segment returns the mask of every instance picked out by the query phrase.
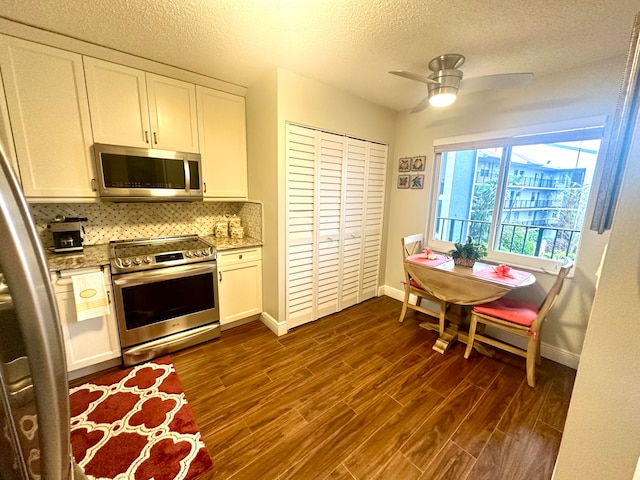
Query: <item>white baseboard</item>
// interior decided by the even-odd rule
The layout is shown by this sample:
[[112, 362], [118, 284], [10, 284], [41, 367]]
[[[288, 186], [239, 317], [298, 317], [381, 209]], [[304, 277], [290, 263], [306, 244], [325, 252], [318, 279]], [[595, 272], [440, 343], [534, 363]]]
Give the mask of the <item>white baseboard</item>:
[[80, 378], [86, 376], [117, 366], [122, 366], [122, 357], [118, 357], [100, 363], [72, 371], [68, 373], [68, 380], [75, 380]]
[[[543, 342], [541, 346], [541, 356], [571, 368], [577, 369], [579, 364], [580, 355], [573, 353]], [[498, 339], [516, 346], [522, 348], [526, 345], [526, 340], [506, 332], [495, 329], [489, 329], [488, 333]], [[384, 288], [384, 294], [402, 302], [404, 299], [404, 290], [395, 288], [385, 285]], [[416, 297], [412, 295], [409, 300], [415, 303]]]
[[[404, 290], [398, 289], [393, 288], [385, 285], [384, 294], [392, 298], [402, 302], [404, 301]], [[423, 302], [427, 302], [432, 304], [431, 307], [434, 310], [438, 310], [439, 307], [437, 303], [428, 301], [430, 300], [423, 299]], [[409, 301], [414, 304], [417, 300], [417, 295], [410, 294]]]
[[[580, 356], [571, 352], [564, 350], [552, 345], [543, 342], [541, 345], [541, 356], [571, 368], [577, 369], [579, 364]], [[505, 342], [516, 346], [520, 348], [525, 348], [526, 344], [526, 339], [514, 335], [504, 331], [487, 327], [487, 333], [492, 337]]]
[[279, 322], [273, 317], [264, 311], [260, 316], [260, 320], [271, 330], [278, 336], [285, 335], [288, 331], [286, 322]]
[[224, 331], [252, 322], [258, 319], [260, 319], [261, 315], [262, 314], [256, 314], [246, 318], [229, 323], [224, 325], [221, 325], [221, 332]]
[[[387, 285], [383, 286], [383, 294], [402, 302], [404, 299], [404, 290], [391, 287]], [[410, 299], [415, 301], [415, 296], [411, 296]]]

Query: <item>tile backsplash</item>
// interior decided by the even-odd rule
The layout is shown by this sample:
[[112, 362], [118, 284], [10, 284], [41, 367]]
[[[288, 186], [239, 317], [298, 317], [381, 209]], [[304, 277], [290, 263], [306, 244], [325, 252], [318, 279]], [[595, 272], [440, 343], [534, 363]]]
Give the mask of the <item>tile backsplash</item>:
[[184, 202], [162, 203], [110, 203], [105, 202], [85, 204], [40, 204], [34, 203], [29, 205], [32, 216], [42, 243], [46, 247], [52, 246], [52, 236], [47, 226], [57, 214], [69, 217], [88, 217], [87, 221], [83, 223], [85, 230], [84, 245], [106, 244], [111, 240], [192, 234], [205, 235], [213, 235], [215, 223], [235, 214], [240, 217], [247, 237], [262, 239], [262, 204], [253, 202]]

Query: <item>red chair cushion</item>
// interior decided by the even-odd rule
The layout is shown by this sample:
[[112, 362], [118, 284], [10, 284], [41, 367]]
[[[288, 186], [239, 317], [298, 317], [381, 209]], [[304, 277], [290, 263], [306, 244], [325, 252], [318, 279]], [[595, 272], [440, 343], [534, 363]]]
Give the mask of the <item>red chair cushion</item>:
[[528, 302], [506, 298], [502, 298], [491, 302], [472, 307], [475, 312], [486, 315], [527, 327], [531, 326], [537, 315], [539, 310], [535, 304]]
[[422, 288], [413, 278], [411, 279], [410, 280], [410, 285], [415, 288], [419, 289], [423, 289]]

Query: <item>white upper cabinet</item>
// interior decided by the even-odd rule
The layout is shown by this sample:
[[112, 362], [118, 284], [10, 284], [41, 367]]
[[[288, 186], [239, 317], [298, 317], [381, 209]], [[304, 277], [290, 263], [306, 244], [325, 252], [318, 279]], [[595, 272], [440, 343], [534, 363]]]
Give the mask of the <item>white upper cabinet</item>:
[[151, 132], [147, 102], [147, 93], [145, 73], [139, 70], [87, 57], [83, 57], [94, 139], [96, 143], [114, 144], [146, 148], [151, 148], [150, 141]]
[[[16, 157], [8, 112], [6, 101], [6, 97], [4, 95], [0, 95], [0, 145], [4, 154], [7, 158], [17, 178], [19, 179], [19, 170]], [[0, 74], [0, 92], [4, 92], [4, 86]]]
[[247, 164], [245, 98], [203, 87], [197, 85], [196, 89], [198, 110], [198, 126], [202, 159], [204, 198], [247, 198]]
[[199, 153], [198, 141], [197, 120], [195, 85], [181, 81], [148, 73], [146, 73], [151, 128], [153, 133], [153, 140], [154, 148]]
[[91, 155], [92, 136], [81, 55], [5, 36], [0, 36], [0, 62], [8, 110], [24, 195], [31, 199], [62, 198], [95, 198], [97, 193], [92, 189], [93, 163]]
[[128, 67], [84, 56], [85, 71], [93, 131], [93, 136], [96, 143], [102, 143], [199, 153], [197, 123], [195, 85], [170, 78], [144, 72]]

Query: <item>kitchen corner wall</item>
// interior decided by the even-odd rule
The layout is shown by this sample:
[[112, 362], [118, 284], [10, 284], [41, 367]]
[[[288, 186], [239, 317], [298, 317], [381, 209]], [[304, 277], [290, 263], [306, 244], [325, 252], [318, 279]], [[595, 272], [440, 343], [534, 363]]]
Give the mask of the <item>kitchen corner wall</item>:
[[241, 218], [245, 236], [262, 240], [262, 204], [255, 202], [184, 202], [162, 203], [115, 203], [106, 202], [86, 204], [29, 204], [30, 210], [39, 236], [45, 248], [53, 245], [52, 236], [47, 226], [57, 214], [69, 217], [88, 217], [87, 221], [83, 223], [85, 230], [84, 245], [106, 244], [111, 240], [168, 236], [190, 234], [213, 235], [215, 223], [221, 221], [234, 214]]

